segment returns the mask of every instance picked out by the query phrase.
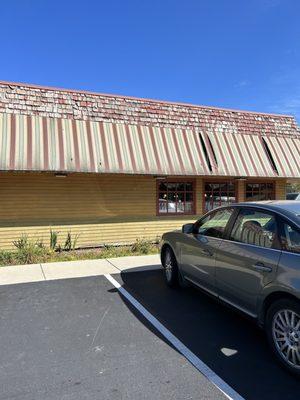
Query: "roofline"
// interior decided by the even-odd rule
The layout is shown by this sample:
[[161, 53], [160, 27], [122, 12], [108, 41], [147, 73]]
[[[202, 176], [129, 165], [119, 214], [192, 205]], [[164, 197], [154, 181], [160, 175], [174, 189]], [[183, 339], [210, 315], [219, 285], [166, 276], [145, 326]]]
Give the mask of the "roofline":
[[232, 112], [259, 115], [291, 118], [295, 120], [295, 117], [291, 114], [287, 114], [269, 113], [253, 111], [226, 108], [213, 106], [199, 105], [194, 104], [186, 102], [181, 102], [162, 100], [146, 98], [132, 96], [95, 92], [87, 90], [83, 90], [69, 89], [57, 87], [27, 83], [18, 82], [4, 81], [0, 80], [0, 85], [15, 86], [23, 86], [34, 89], [41, 89], [54, 91], [58, 91], [70, 93], [88, 94], [92, 95], [118, 98], [134, 100], [152, 102], [150, 103], [175, 105], [184, 106], [201, 109], [216, 110]]

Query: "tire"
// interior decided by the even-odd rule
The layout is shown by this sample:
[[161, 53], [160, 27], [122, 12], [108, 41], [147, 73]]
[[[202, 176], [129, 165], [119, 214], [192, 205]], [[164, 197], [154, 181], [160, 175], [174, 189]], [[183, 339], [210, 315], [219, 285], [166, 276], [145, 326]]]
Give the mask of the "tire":
[[176, 259], [174, 254], [171, 248], [170, 247], [166, 247], [163, 254], [163, 260], [164, 276], [166, 284], [170, 287], [177, 287], [179, 283], [179, 278], [178, 267]]
[[291, 373], [299, 377], [300, 377], [300, 303], [295, 300], [289, 299], [283, 299], [277, 301], [271, 305], [267, 311], [265, 323], [265, 328], [268, 340], [272, 350], [280, 364]]

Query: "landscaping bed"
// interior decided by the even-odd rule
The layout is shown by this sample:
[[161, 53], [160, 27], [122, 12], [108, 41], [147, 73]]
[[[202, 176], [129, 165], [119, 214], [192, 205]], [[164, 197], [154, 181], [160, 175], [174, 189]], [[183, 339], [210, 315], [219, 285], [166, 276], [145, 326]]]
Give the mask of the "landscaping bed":
[[50, 262], [69, 261], [95, 259], [99, 259], [117, 257], [132, 256], [152, 254], [158, 253], [158, 242], [154, 243], [150, 241], [142, 239], [137, 239], [131, 246], [116, 246], [106, 245], [98, 248], [86, 249], [75, 249], [76, 241], [70, 240], [70, 245], [62, 247], [57, 245], [50, 240], [50, 245], [48, 246], [44, 245], [41, 241], [32, 242], [26, 236], [22, 236], [18, 241], [14, 242], [15, 250], [10, 251], [0, 250], [0, 266], [31, 264]]

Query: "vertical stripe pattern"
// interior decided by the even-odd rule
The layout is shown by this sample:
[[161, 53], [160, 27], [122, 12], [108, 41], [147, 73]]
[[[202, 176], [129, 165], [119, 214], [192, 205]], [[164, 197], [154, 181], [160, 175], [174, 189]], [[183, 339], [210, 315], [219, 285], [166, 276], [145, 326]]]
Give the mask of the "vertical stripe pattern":
[[[273, 135], [243, 134], [226, 130], [205, 132], [183, 129], [135, 125], [115, 124], [104, 122], [84, 121], [9, 114], [0, 114], [0, 170], [21, 170], [69, 172], [81, 172], [178, 175], [248, 176], [259, 177], [300, 177], [300, 135]], [[273, 168], [270, 158], [266, 152], [262, 138], [264, 138], [278, 171]], [[209, 157], [211, 170], [206, 158]], [[206, 151], [202, 148], [204, 143]]]

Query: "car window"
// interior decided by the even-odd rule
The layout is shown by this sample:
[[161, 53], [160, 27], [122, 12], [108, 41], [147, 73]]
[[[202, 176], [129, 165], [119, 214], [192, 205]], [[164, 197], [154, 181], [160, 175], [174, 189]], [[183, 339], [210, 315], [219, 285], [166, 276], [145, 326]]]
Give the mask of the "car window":
[[274, 243], [277, 228], [277, 224], [274, 216], [267, 213], [249, 209], [242, 209], [239, 214], [233, 227], [230, 237], [231, 240], [243, 243], [260, 246], [261, 247], [272, 248]]
[[233, 208], [228, 208], [226, 209], [222, 209], [212, 213], [202, 220], [198, 226], [198, 233], [202, 235], [207, 236], [219, 238], [223, 237], [224, 232], [227, 224], [234, 210]]
[[281, 237], [281, 239], [282, 245], [284, 250], [289, 251], [295, 253], [300, 253], [300, 231], [286, 223], [283, 223], [283, 237]]
[[289, 193], [286, 195], [286, 199], [289, 200], [295, 200], [297, 199], [299, 194], [297, 193]]

